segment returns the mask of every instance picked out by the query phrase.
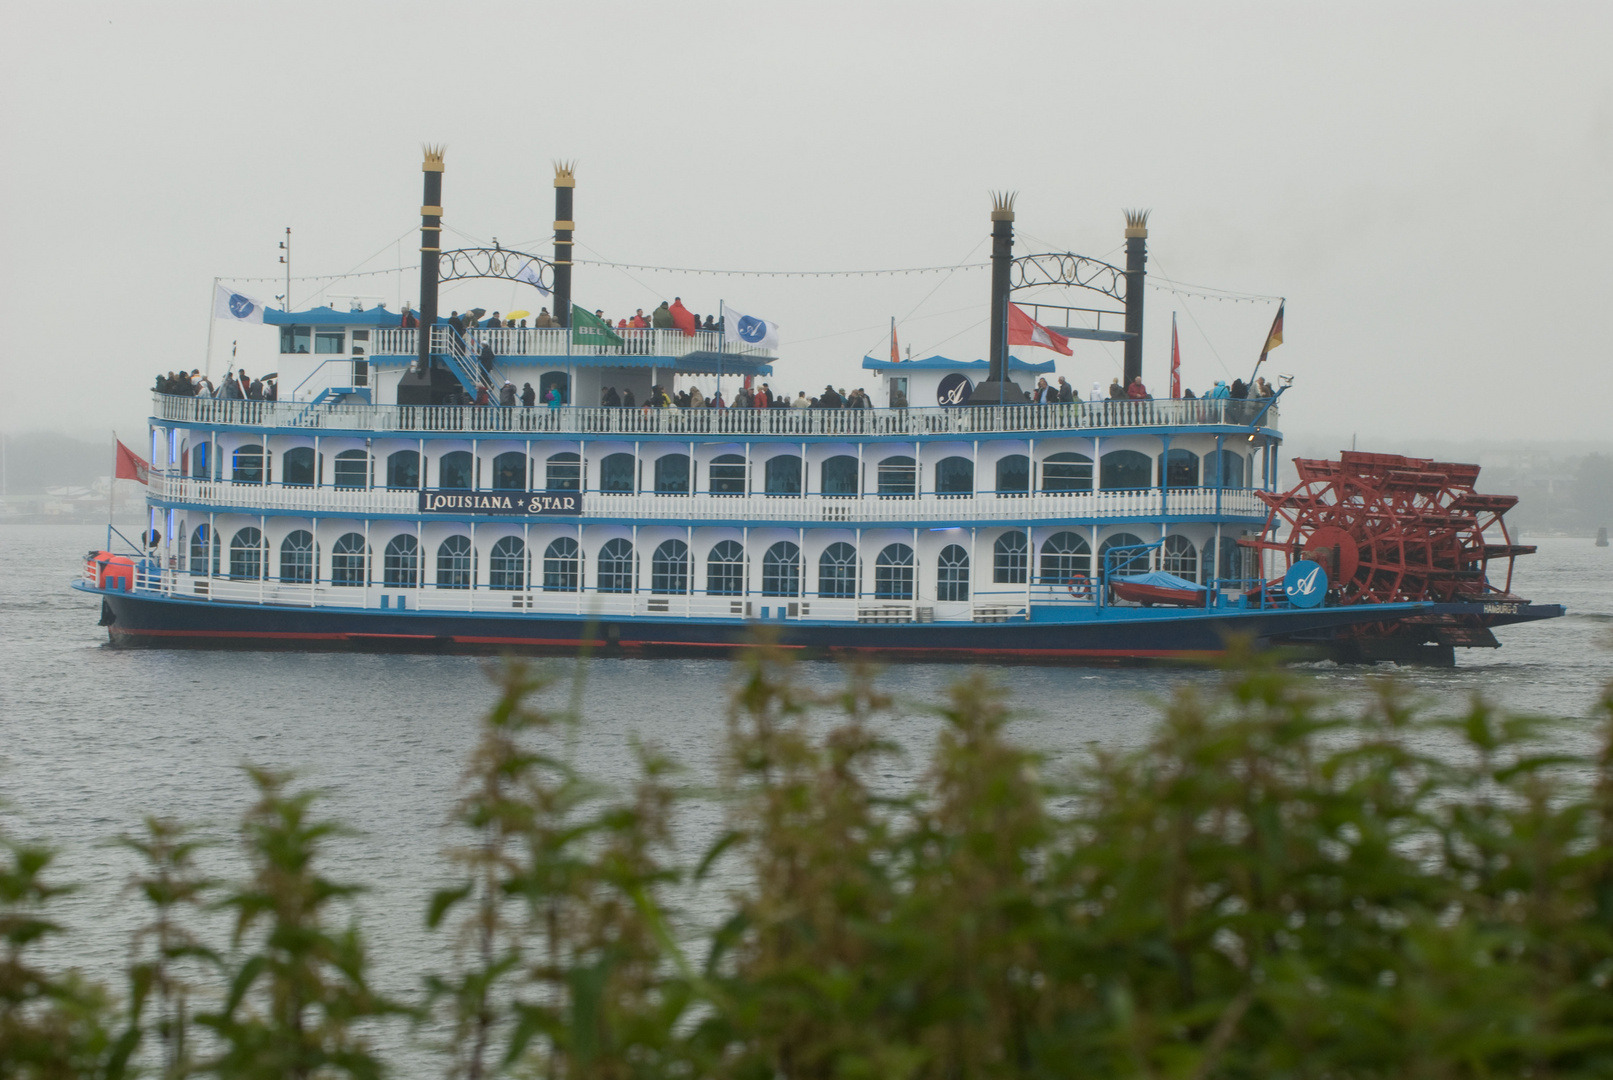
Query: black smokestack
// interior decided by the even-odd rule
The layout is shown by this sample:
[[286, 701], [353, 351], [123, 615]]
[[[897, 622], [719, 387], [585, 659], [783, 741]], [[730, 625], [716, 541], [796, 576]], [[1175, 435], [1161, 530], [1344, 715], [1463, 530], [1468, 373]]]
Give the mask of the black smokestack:
[[555, 165], [554, 276], [554, 315], [560, 326], [569, 326], [572, 307], [571, 273], [572, 269], [573, 201], [575, 182], [574, 171], [575, 163], [560, 162]]
[[431, 331], [438, 314], [439, 263], [442, 208], [441, 201], [445, 147], [425, 146], [422, 169], [424, 176], [420, 251], [421, 255], [417, 345], [418, 372], [430, 372]]
[[1127, 335], [1123, 346], [1124, 384], [1129, 387], [1133, 379], [1140, 377], [1142, 372], [1143, 320], [1144, 308], [1147, 225], [1149, 210], [1126, 211], [1126, 295], [1124, 328]]
[[969, 399], [970, 405], [985, 406], [1023, 403], [1023, 393], [1008, 377], [1009, 348], [1007, 338], [1007, 319], [1012, 259], [1014, 210], [1015, 193], [998, 193], [993, 195], [992, 232], [991, 320], [989, 342], [989, 369], [987, 381], [975, 388]]

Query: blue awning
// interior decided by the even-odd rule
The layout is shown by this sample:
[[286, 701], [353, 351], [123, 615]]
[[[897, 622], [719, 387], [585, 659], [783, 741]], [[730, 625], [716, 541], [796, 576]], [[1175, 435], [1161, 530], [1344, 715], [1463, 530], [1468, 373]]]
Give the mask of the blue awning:
[[402, 325], [401, 315], [379, 305], [367, 310], [339, 310], [324, 305], [301, 311], [291, 312], [265, 307], [263, 314], [264, 323], [274, 325], [355, 326], [398, 327]]
[[[878, 360], [868, 356], [863, 357], [862, 369], [881, 371], [914, 370], [936, 370], [986, 374], [990, 366], [987, 360], [961, 361], [938, 355], [919, 359], [898, 361]], [[1034, 364], [1010, 355], [1009, 370], [1040, 374], [1055, 372], [1055, 363], [1052, 359]]]

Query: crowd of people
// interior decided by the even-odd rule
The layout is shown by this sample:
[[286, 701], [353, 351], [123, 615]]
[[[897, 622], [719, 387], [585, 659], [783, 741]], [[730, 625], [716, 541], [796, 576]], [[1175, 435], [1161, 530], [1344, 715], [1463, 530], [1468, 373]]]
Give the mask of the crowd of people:
[[[695, 331], [715, 333], [720, 331], [720, 322], [714, 314], [702, 316], [688, 311], [681, 305], [681, 298], [664, 301], [647, 315], [642, 308], [637, 308], [632, 316], [613, 319], [597, 308], [593, 315], [604, 326], [619, 330], [642, 329], [679, 329], [679, 315], [687, 315], [684, 324]], [[499, 310], [487, 314], [486, 309], [474, 308], [462, 313], [456, 309], [443, 321], [460, 334], [477, 329], [541, 329], [558, 328], [563, 324], [544, 307], [534, 316], [527, 317], [505, 318]], [[406, 328], [418, 327], [418, 316], [405, 304], [401, 316], [401, 325]]]
[[175, 396], [198, 397], [222, 400], [276, 401], [278, 397], [277, 373], [271, 373], [260, 378], [251, 378], [243, 367], [235, 374], [226, 373], [216, 387], [208, 376], [202, 374], [199, 368], [188, 373], [169, 371], [166, 375], [160, 374], [156, 377], [154, 388], [156, 392]]
[[[810, 397], [802, 390], [793, 399], [785, 392], [776, 392], [765, 382], [754, 388], [744, 386], [734, 393], [732, 403], [725, 401], [720, 389], [708, 397], [698, 386], [674, 394], [661, 385], [652, 386], [643, 406], [647, 408], [712, 409], [870, 409], [875, 406], [864, 389], [860, 387], [851, 392], [828, 385], [816, 396]], [[608, 386], [602, 390], [600, 405], [609, 408], [633, 408], [639, 405], [632, 391]]]
[[[1223, 380], [1216, 381], [1213, 388], [1201, 395], [1188, 388], [1183, 391], [1183, 399], [1267, 399], [1275, 396], [1275, 391], [1263, 377], [1259, 377], [1251, 385], [1238, 378], [1229, 385]], [[1140, 376], [1135, 376], [1129, 385], [1123, 386], [1118, 376], [1112, 380], [1107, 393], [1108, 400], [1154, 400]], [[1061, 376], [1057, 390], [1047, 388], [1046, 379], [1041, 380], [1032, 401], [1071, 401], [1073, 397], [1065, 380]], [[1095, 381], [1090, 401], [1104, 400], [1098, 385]], [[1054, 396], [1044, 398], [1043, 393], [1049, 393]]]

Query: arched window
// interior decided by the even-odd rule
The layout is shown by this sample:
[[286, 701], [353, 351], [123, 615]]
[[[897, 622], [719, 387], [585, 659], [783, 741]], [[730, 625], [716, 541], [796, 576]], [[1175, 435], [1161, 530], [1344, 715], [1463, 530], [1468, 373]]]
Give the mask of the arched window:
[[942, 601], [967, 601], [969, 597], [969, 555], [962, 546], [953, 544], [943, 548], [939, 555], [937, 565], [937, 600]]
[[1200, 461], [1198, 455], [1189, 450], [1174, 447], [1166, 454], [1160, 455], [1159, 462], [1167, 486], [1174, 488], [1199, 486], [1199, 477]]
[[1112, 573], [1121, 575], [1144, 574], [1149, 570], [1150, 552], [1144, 548], [1144, 540], [1130, 533], [1117, 533], [1104, 540], [1099, 547], [1099, 571], [1104, 574]]
[[690, 490], [690, 459], [687, 454], [677, 453], [669, 453], [657, 458], [655, 462], [655, 493], [660, 494], [688, 495]]
[[916, 495], [916, 467], [914, 458], [907, 456], [891, 456], [879, 462], [877, 472], [878, 494], [883, 497], [910, 497]]
[[855, 496], [859, 494], [858, 460], [854, 456], [838, 455], [823, 461], [820, 471], [820, 483], [822, 494], [828, 496]]
[[1028, 455], [1014, 454], [998, 459], [996, 466], [996, 491], [999, 496], [1019, 496], [1028, 495], [1030, 490], [1030, 468]]
[[1026, 583], [1029, 559], [1028, 541], [1025, 532], [1015, 530], [1002, 534], [994, 544], [993, 561], [993, 583], [1020, 584]]
[[1121, 450], [1104, 454], [1101, 460], [1100, 485], [1104, 490], [1121, 489], [1144, 489], [1152, 486], [1153, 464], [1149, 457], [1137, 451]]
[[774, 496], [798, 496], [802, 494], [803, 486], [803, 464], [800, 456], [790, 455], [781, 455], [768, 459], [765, 468], [765, 482], [766, 494]]
[[206, 523], [197, 526], [190, 543], [189, 569], [192, 574], [205, 575], [217, 575], [219, 568], [219, 540]]
[[1244, 488], [1245, 458], [1233, 450], [1223, 450], [1213, 452], [1206, 457], [1206, 481], [1208, 485], [1226, 488]]
[[569, 537], [560, 537], [549, 544], [545, 552], [543, 566], [543, 590], [555, 592], [578, 592], [581, 579], [580, 548], [576, 540]]
[[474, 583], [475, 571], [475, 557], [471, 540], [467, 535], [459, 534], [446, 538], [437, 550], [436, 585], [438, 589], [470, 589]]
[[580, 454], [573, 452], [561, 452], [552, 455], [546, 460], [545, 478], [547, 490], [576, 492], [581, 490], [581, 463]]
[[953, 456], [938, 461], [935, 466], [935, 490], [938, 495], [957, 497], [972, 495], [974, 491], [974, 468], [971, 459], [958, 456]]
[[771, 545], [764, 555], [762, 563], [762, 594], [766, 596], [800, 596], [800, 550], [794, 542], [781, 541]]
[[527, 573], [527, 552], [522, 538], [515, 536], [507, 536], [497, 541], [490, 550], [489, 567], [489, 588], [497, 590], [521, 590], [526, 587]]
[[266, 563], [266, 545], [261, 532], [255, 527], [248, 527], [240, 530], [233, 536], [230, 547], [229, 564], [229, 576], [233, 579], [259, 580], [265, 577]]
[[387, 487], [391, 489], [415, 489], [420, 487], [420, 456], [418, 450], [402, 450], [392, 453], [387, 460]]
[[853, 544], [838, 542], [828, 546], [820, 556], [819, 565], [819, 583], [818, 596], [828, 598], [852, 598], [857, 596], [859, 580], [857, 551]]
[[509, 451], [495, 456], [492, 465], [492, 489], [502, 491], [525, 491], [528, 487], [528, 459], [523, 451]]
[[631, 453], [619, 452], [603, 457], [600, 467], [600, 491], [607, 493], [632, 493], [636, 491], [635, 459]]
[[213, 450], [208, 442], [197, 442], [191, 453], [191, 477], [195, 479], [209, 479], [208, 462]]
[[411, 534], [399, 534], [388, 543], [383, 554], [383, 585], [394, 588], [415, 588], [419, 586], [420, 572], [420, 550], [416, 537]]
[[1042, 463], [1042, 492], [1090, 492], [1092, 485], [1092, 459], [1086, 455], [1073, 452], [1060, 452], [1048, 456]]
[[366, 584], [368, 575], [368, 550], [362, 533], [352, 532], [342, 535], [334, 544], [332, 550], [332, 567], [331, 582], [332, 586], [359, 587]]
[[258, 444], [248, 444], [238, 447], [234, 452], [232, 462], [232, 479], [234, 483], [251, 484], [260, 484], [264, 482], [264, 448]]
[[1166, 537], [1161, 549], [1161, 570], [1196, 582], [1198, 569], [1198, 553], [1193, 543], [1188, 537], [1177, 534], [1173, 534]]
[[669, 539], [658, 546], [652, 555], [652, 572], [651, 593], [683, 595], [689, 592], [689, 549], [683, 540]]
[[310, 583], [314, 581], [318, 559], [312, 535], [308, 530], [295, 530], [288, 534], [282, 542], [280, 550], [280, 581], [288, 583]]
[[876, 599], [913, 599], [914, 567], [914, 553], [912, 548], [903, 543], [893, 543], [884, 548], [876, 558], [874, 586]]
[[440, 489], [467, 490], [472, 487], [474, 468], [473, 455], [468, 451], [460, 450], [444, 454], [439, 460], [437, 485]]
[[312, 447], [296, 447], [285, 451], [281, 459], [282, 484], [292, 486], [315, 486], [317, 478], [315, 453]]
[[369, 484], [370, 458], [365, 450], [355, 449], [340, 452], [336, 455], [334, 469], [334, 483], [337, 488], [367, 488]]
[[547, 405], [549, 392], [552, 388], [560, 391], [561, 404], [568, 404], [570, 399], [569, 376], [564, 372], [546, 372], [540, 377], [538, 389], [538, 405]]
[[636, 567], [632, 543], [624, 537], [608, 541], [602, 548], [599, 555], [597, 572], [598, 592], [629, 593], [635, 590]]
[[1038, 583], [1046, 585], [1065, 585], [1078, 578], [1088, 578], [1091, 574], [1091, 548], [1086, 540], [1073, 531], [1061, 531], [1048, 538], [1041, 547]]
[[745, 591], [745, 556], [743, 546], [737, 541], [725, 540], [713, 546], [708, 555], [706, 592], [712, 595], [743, 595]]
[[708, 473], [711, 495], [744, 495], [746, 491], [746, 462], [743, 456], [736, 454], [723, 454], [713, 458], [708, 468]]
[[1207, 575], [1213, 565], [1215, 577], [1233, 582], [1243, 581], [1246, 586], [1251, 575], [1251, 551], [1237, 544], [1235, 538], [1224, 536], [1218, 542], [1213, 539], [1205, 544], [1204, 561]]

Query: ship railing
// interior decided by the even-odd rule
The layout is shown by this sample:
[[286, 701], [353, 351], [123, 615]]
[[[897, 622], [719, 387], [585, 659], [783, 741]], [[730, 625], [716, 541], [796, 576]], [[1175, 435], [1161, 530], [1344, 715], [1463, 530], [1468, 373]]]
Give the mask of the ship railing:
[[591, 435], [709, 437], [875, 438], [1087, 431], [1135, 428], [1248, 427], [1259, 419], [1262, 428], [1278, 428], [1277, 409], [1264, 400], [1211, 399], [1072, 403], [978, 407], [882, 409], [684, 409], [670, 408], [411, 406], [326, 403], [310, 408], [308, 403], [210, 399], [157, 394], [154, 399], [154, 419], [168, 424], [377, 432], [425, 432], [535, 436]]
[[[524, 616], [564, 615], [609, 619], [623, 618], [716, 619], [743, 622], [783, 622], [801, 620], [860, 622], [966, 622], [1022, 620], [1028, 617], [1024, 590], [1005, 595], [983, 594], [973, 601], [938, 602], [935, 598], [887, 599], [868, 594], [858, 597], [714, 595], [699, 592], [658, 593], [642, 588], [634, 592], [603, 592], [590, 588], [568, 592], [541, 590], [535, 584], [522, 589], [458, 588], [389, 585], [378, 581], [356, 585], [337, 585], [328, 581], [313, 583], [189, 572], [178, 568], [156, 569], [152, 562], [134, 572], [133, 591], [201, 602], [313, 608], [355, 608], [378, 611], [493, 614]], [[90, 571], [84, 578], [93, 586], [96, 576]]]
[[[449, 327], [434, 327], [431, 337], [432, 353], [445, 353], [457, 350], [475, 356], [487, 345], [497, 357], [634, 356], [682, 357], [692, 353], [722, 353], [753, 360], [775, 358], [775, 350], [756, 347], [713, 332], [699, 331], [689, 336], [678, 330], [618, 328], [610, 330], [622, 343], [595, 344], [570, 341], [570, 331], [563, 328], [470, 328], [456, 335]], [[375, 331], [373, 355], [418, 356], [419, 331], [415, 328], [388, 328]]]
[[[1266, 517], [1267, 506], [1253, 490], [1238, 488], [1188, 488], [1079, 491], [1013, 495], [994, 494], [894, 497], [639, 494], [583, 493], [582, 520], [779, 522], [807, 524], [842, 523], [849, 527], [890, 522], [1020, 523], [1062, 518], [1207, 517]], [[179, 477], [155, 472], [150, 475], [150, 495], [165, 502], [234, 509], [247, 513], [366, 514], [413, 515], [420, 513], [420, 492], [415, 489], [371, 489], [249, 483]], [[493, 492], [521, 498], [523, 492]]]

